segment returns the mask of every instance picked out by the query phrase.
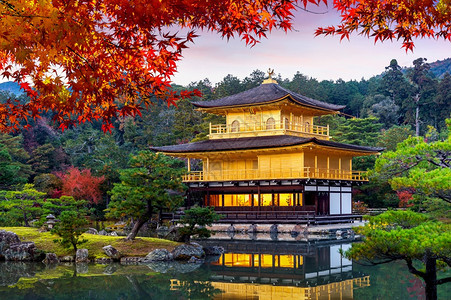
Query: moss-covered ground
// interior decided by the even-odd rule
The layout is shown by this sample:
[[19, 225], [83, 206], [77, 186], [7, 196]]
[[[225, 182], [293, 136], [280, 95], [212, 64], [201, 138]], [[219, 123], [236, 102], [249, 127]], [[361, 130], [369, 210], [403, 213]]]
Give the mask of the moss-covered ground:
[[[155, 249], [167, 249], [170, 251], [174, 249], [179, 243], [163, 239], [144, 237], [139, 237], [132, 241], [125, 240], [124, 237], [118, 236], [108, 236], [88, 234], [83, 234], [82, 238], [88, 241], [78, 247], [88, 249], [90, 258], [100, 258], [107, 257], [102, 248], [107, 245], [111, 245], [119, 251], [124, 256], [135, 257], [144, 256]], [[58, 239], [58, 236], [48, 232], [39, 232], [37, 228], [21, 227], [2, 227], [1, 229], [16, 233], [22, 241], [30, 241], [34, 242], [37, 248], [46, 252], [50, 252], [54, 253], [58, 256], [73, 255], [74, 253], [73, 249], [63, 248], [59, 243], [55, 243], [54, 240]]]

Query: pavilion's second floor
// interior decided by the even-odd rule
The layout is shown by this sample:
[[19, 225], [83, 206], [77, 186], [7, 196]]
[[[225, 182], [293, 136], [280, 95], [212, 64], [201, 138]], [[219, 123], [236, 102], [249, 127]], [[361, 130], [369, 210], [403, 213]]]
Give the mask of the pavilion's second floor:
[[306, 150], [301, 152], [283, 153], [238, 153], [218, 156], [209, 156], [202, 160], [200, 165], [197, 163], [197, 168], [201, 167], [201, 170], [192, 170], [192, 160], [188, 158], [188, 172], [183, 178], [185, 182], [220, 181], [272, 180], [297, 179], [322, 179], [339, 180], [366, 181], [365, 172], [353, 170], [352, 165], [352, 156], [348, 155], [339, 155], [331, 153], [318, 153], [311, 150]]

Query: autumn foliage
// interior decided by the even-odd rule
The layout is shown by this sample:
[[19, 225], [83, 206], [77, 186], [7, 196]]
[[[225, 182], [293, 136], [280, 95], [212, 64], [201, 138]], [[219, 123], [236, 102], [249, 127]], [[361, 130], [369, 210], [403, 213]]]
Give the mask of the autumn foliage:
[[[64, 130], [70, 125], [95, 120], [103, 121], [103, 131], [110, 131], [115, 117], [139, 115], [141, 110], [152, 104], [156, 98], [164, 99], [170, 105], [181, 99], [201, 94], [197, 90], [176, 92], [171, 89], [171, 77], [177, 70], [177, 63], [182, 57], [183, 50], [193, 43], [199, 31], [214, 31], [224, 38], [239, 37], [247, 44], [252, 46], [274, 29], [291, 30], [293, 14], [296, 8], [323, 3], [328, 4], [325, 0], [104, 0], [0, 0], [0, 77], [18, 82], [31, 100], [25, 103], [12, 100], [0, 104], [0, 131], [12, 131], [47, 112], [51, 112], [53, 120]], [[334, 0], [334, 6], [342, 15], [341, 24], [336, 27], [318, 28], [316, 35], [336, 34], [346, 39], [354, 31], [379, 41], [401, 39], [406, 50], [413, 49], [413, 37], [430, 37], [451, 39], [450, 0], [433, 1], [429, 0], [374, 0], [356, 1]]]
[[[214, 31], [226, 38], [237, 36], [252, 46], [269, 31], [278, 27], [286, 31], [292, 28], [291, 20], [296, 1], [276, 0], [250, 1], [210, 0], [107, 0], [103, 1], [87, 0], [6, 0], [0, 2], [0, 75], [6, 79], [18, 82], [30, 98], [30, 102], [24, 103], [12, 101], [0, 104], [0, 131], [14, 130], [19, 127], [21, 121], [36, 118], [48, 111], [53, 112], [53, 120], [59, 124], [63, 130], [72, 124], [101, 119], [104, 132], [111, 129], [113, 119], [119, 116], [132, 116], [140, 114], [140, 110], [151, 105], [154, 98], [164, 99], [170, 104], [175, 104], [177, 99], [200, 95], [198, 91], [174, 92], [170, 86], [170, 78], [177, 69], [177, 62], [181, 59], [183, 50], [194, 41], [196, 30]], [[301, 0], [305, 7], [308, 2], [317, 4], [318, 0]]]
[[413, 205], [413, 203], [409, 203], [409, 201], [413, 200], [413, 194], [414, 192], [407, 190], [401, 190], [403, 191], [398, 191], [396, 192], [399, 199], [399, 207], [402, 208], [412, 207]]
[[98, 203], [101, 201], [102, 197], [99, 185], [104, 181], [104, 177], [98, 177], [92, 176], [90, 169], [85, 169], [80, 171], [78, 168], [72, 167], [65, 172], [60, 172], [56, 174], [62, 181], [62, 194], [67, 196], [71, 196], [78, 200], [87, 200], [91, 203]]
[[340, 25], [323, 28], [318, 28], [315, 35], [339, 35], [341, 39], [345, 38], [349, 39], [350, 34], [354, 32], [370, 38], [374, 38], [375, 42], [389, 40], [401, 40], [406, 51], [414, 49], [414, 38], [432, 38], [443, 39], [451, 41], [451, 0], [445, 0], [435, 1], [429, 0], [334, 0], [334, 8], [340, 12], [342, 17]]

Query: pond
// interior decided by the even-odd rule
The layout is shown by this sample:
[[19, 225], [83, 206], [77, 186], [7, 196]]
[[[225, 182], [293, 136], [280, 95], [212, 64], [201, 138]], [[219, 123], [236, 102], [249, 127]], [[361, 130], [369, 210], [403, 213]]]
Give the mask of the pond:
[[[105, 265], [97, 264], [60, 264], [56, 266], [47, 266], [41, 263], [0, 262], [0, 299], [188, 299], [374, 299], [423, 299], [424, 290], [421, 280], [410, 274], [402, 262], [369, 267], [359, 265], [341, 257], [337, 250], [350, 248], [350, 243], [287, 243], [279, 242], [207, 241], [222, 246], [228, 251], [221, 256], [215, 257], [202, 264], [166, 263], [154, 263], [143, 265], [125, 265], [117, 263]], [[439, 286], [439, 299], [444, 299], [451, 294], [450, 285]]]

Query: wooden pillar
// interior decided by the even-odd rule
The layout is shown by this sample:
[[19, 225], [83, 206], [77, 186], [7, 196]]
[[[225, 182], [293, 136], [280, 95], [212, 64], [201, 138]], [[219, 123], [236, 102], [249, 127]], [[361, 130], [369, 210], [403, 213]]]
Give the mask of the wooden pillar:
[[327, 178], [331, 178], [328, 176], [330, 175], [329, 171], [330, 167], [330, 158], [331, 157], [327, 156]]
[[293, 128], [293, 113], [290, 112], [290, 124], [289, 129], [292, 130], [296, 130], [294, 129]]
[[317, 177], [318, 168], [318, 164], [317, 157], [318, 159], [317, 155], [315, 155], [314, 168], [315, 169], [314, 172], [315, 175], [313, 176]]
[[342, 179], [342, 168], [341, 163], [342, 161], [340, 157], [338, 162], [339, 164], [339, 172], [338, 170], [339, 174], [339, 178]]
[[187, 163], [188, 173], [192, 172], [191, 171], [191, 168], [190, 159], [189, 157]]
[[261, 195], [260, 186], [258, 186], [258, 206], [260, 211], [262, 205], [261, 204]]
[[204, 173], [204, 180], [208, 180], [209, 178], [209, 159], [207, 156], [206, 162]]

